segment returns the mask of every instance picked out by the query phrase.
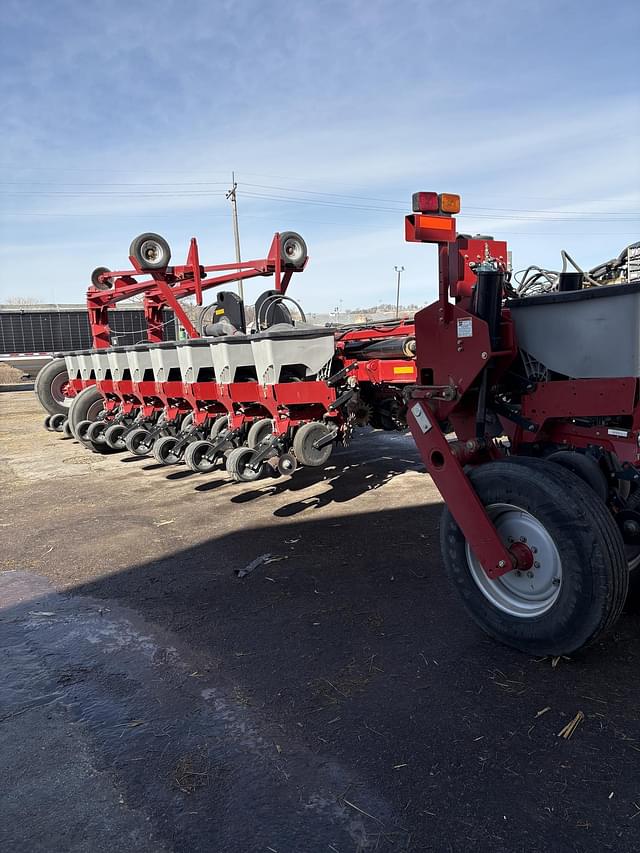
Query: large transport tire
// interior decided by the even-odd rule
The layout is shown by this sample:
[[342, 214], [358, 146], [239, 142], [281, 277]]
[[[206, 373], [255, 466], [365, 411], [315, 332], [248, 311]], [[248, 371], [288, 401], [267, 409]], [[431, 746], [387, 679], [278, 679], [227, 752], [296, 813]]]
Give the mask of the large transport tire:
[[249, 448], [254, 449], [258, 447], [267, 437], [272, 435], [273, 429], [273, 421], [270, 419], [261, 419], [254, 422], [249, 429], [246, 443]]
[[546, 461], [554, 462], [571, 471], [593, 489], [603, 501], [607, 501], [609, 490], [607, 478], [595, 459], [580, 452], [567, 450], [556, 451], [545, 457]]
[[153, 270], [162, 269], [168, 265], [171, 257], [170, 247], [165, 239], [159, 235], [154, 233], [144, 233], [135, 238], [130, 245], [129, 254], [132, 257], [139, 263], [141, 268]]
[[628, 590], [629, 574], [621, 535], [606, 504], [570, 470], [559, 471], [555, 464], [536, 459], [512, 458], [482, 465], [469, 472], [469, 479], [505, 541], [525, 537], [527, 544], [537, 548], [534, 559], [541, 564], [529, 572], [511, 572], [495, 580], [489, 580], [472, 553], [448, 508], [444, 508], [440, 529], [441, 548], [447, 575], [460, 594], [467, 611], [484, 631], [497, 640], [529, 654], [542, 655], [571, 654], [597, 640], [615, 624], [624, 605]]
[[327, 436], [329, 429], [325, 424], [316, 421], [303, 424], [296, 430], [293, 440], [293, 452], [299, 463], [309, 467], [322, 467], [328, 460], [333, 449], [332, 443], [318, 449], [313, 446], [316, 441]]
[[74, 397], [71, 405], [68, 411], [68, 418], [71, 430], [74, 437], [78, 438], [76, 431], [76, 426], [82, 421], [88, 420], [93, 421], [97, 419], [104, 406], [104, 400], [96, 386], [89, 386]]
[[35, 394], [45, 410], [51, 414], [67, 414], [74, 398], [65, 396], [63, 390], [68, 380], [68, 374], [65, 359], [58, 358], [45, 365], [37, 374], [34, 385]]

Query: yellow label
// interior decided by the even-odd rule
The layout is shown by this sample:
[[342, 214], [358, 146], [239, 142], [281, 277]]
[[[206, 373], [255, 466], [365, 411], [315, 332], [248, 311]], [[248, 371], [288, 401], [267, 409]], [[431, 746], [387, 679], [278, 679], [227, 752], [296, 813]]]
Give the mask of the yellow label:
[[216, 316], [225, 314], [224, 313], [224, 309], [223, 308], [219, 308], [214, 311]]
[[415, 368], [411, 366], [398, 366], [393, 368], [394, 374], [410, 374], [414, 373]]

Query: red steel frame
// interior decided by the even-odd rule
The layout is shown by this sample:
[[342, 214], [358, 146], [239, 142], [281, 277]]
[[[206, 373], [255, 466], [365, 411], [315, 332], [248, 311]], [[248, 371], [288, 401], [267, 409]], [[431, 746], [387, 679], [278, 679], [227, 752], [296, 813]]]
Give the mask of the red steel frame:
[[[487, 323], [470, 312], [471, 296], [476, 277], [471, 265], [490, 259], [505, 267], [507, 259], [506, 243], [490, 239], [467, 238], [456, 234], [455, 220], [449, 217], [444, 228], [433, 227], [433, 217], [406, 216], [406, 240], [414, 242], [437, 242], [439, 249], [439, 299], [415, 315], [418, 383], [412, 393], [408, 413], [408, 424], [427, 468], [464, 535], [490, 579], [517, 568], [528, 569], [530, 556], [518, 543], [509, 549], [503, 544], [462, 466], [481, 463], [504, 456], [504, 450], [491, 440], [478, 440], [474, 432], [478, 382], [483, 371], [490, 370], [490, 381], [495, 385], [517, 356], [518, 347], [509, 309], [502, 308], [499, 350], [492, 349]], [[538, 383], [522, 396], [519, 424], [500, 415], [503, 430], [510, 440], [512, 454], [524, 453], [534, 445], [549, 444], [580, 448], [595, 447], [615, 454], [624, 468], [640, 466], [640, 416], [638, 379], [634, 376], [611, 379], [552, 380]], [[600, 426], [581, 426], [572, 421], [577, 417], [628, 416], [628, 429], [610, 429]], [[458, 441], [449, 443], [441, 426], [447, 422], [453, 427]], [[423, 227], [423, 219], [430, 219], [429, 227]]]

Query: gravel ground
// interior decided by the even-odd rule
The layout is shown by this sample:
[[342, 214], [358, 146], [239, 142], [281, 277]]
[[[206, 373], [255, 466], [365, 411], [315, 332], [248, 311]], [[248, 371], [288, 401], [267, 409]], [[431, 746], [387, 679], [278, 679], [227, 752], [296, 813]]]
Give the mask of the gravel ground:
[[[350, 447], [336, 452], [323, 472], [300, 470], [292, 478], [231, 485], [220, 472], [205, 476], [124, 455], [100, 456], [41, 428], [42, 414], [31, 392], [0, 393], [0, 762], [0, 848], [9, 851], [200, 851], [301, 853], [431, 851], [636, 851], [640, 820], [640, 691], [636, 683], [640, 649], [639, 611], [630, 605], [613, 636], [572, 660], [532, 659], [500, 646], [482, 636], [465, 615], [443, 577], [438, 545], [439, 496], [421, 467], [410, 437], [362, 432]], [[234, 572], [267, 553], [271, 559], [240, 580]], [[585, 718], [568, 741], [557, 734], [580, 711]]]

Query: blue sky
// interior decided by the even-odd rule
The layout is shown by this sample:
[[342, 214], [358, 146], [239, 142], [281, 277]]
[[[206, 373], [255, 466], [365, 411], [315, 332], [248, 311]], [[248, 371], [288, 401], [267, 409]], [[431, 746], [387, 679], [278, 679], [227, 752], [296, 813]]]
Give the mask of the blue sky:
[[463, 206], [459, 229], [506, 237], [518, 268], [534, 263], [556, 268], [562, 247], [587, 267], [616, 254], [626, 243], [640, 239], [639, 65], [640, 3], [580, 0], [421, 2], [263, 2], [75, 0], [4, 0], [0, 14], [0, 44], [3, 60], [0, 95], [0, 300], [27, 293], [44, 301], [83, 301], [92, 268], [125, 266], [130, 239], [143, 230], [166, 235], [179, 263], [193, 234], [198, 237], [204, 262], [231, 262], [234, 256], [229, 205], [223, 194], [236, 171], [243, 257], [262, 257], [275, 230], [298, 230], [307, 240], [312, 261], [295, 283], [295, 294], [310, 311], [370, 304], [394, 298], [394, 265], [405, 265], [402, 301], [422, 303], [434, 297], [436, 276], [434, 249], [403, 242], [403, 214], [409, 211], [411, 192], [420, 189], [461, 193]]

